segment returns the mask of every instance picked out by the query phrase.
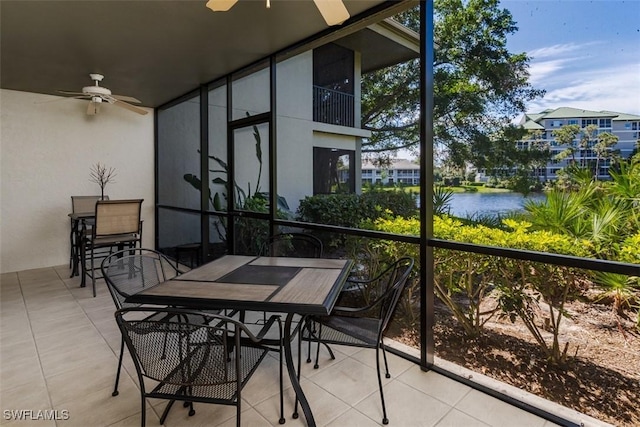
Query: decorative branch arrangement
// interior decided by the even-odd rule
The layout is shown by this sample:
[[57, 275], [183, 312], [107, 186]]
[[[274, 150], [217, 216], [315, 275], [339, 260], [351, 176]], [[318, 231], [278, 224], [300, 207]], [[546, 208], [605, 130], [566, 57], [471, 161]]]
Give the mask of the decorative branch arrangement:
[[101, 199], [104, 200], [104, 189], [109, 182], [115, 182], [114, 179], [116, 175], [114, 168], [110, 167], [108, 168], [104, 165], [98, 162], [97, 164], [93, 165], [90, 171], [90, 181], [96, 183], [100, 186], [101, 190]]

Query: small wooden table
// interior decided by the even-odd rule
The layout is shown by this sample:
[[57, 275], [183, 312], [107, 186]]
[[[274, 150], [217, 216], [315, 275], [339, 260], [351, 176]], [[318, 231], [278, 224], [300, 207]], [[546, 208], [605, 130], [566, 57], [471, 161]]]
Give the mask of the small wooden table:
[[352, 260], [313, 258], [262, 257], [249, 256], [227, 255], [127, 298], [128, 303], [170, 305], [198, 309], [232, 309], [277, 312], [287, 313], [284, 330], [284, 350], [287, 369], [294, 389], [300, 401], [308, 426], [316, 426], [311, 409], [298, 380], [291, 352], [291, 328], [293, 315], [328, 315], [333, 308], [353, 265]]

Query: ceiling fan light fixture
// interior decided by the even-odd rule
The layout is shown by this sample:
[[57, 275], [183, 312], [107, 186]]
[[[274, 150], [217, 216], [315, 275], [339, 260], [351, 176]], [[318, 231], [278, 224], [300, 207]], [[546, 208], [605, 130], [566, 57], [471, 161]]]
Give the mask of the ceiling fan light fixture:
[[231, 9], [237, 2], [239, 0], [209, 0], [205, 6], [215, 12], [220, 11], [227, 11]]

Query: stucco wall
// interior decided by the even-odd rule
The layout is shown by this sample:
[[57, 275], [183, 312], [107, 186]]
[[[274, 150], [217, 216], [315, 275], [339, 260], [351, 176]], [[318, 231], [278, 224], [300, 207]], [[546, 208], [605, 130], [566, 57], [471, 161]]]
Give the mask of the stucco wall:
[[86, 101], [68, 99], [39, 103], [59, 98], [50, 96], [6, 90], [0, 90], [0, 155], [1, 161], [0, 192], [0, 272], [6, 272], [66, 264], [69, 256], [69, 219], [67, 215], [71, 210], [70, 195], [88, 195], [101, 193], [99, 186], [89, 181], [90, 168], [98, 161], [116, 169], [115, 182], [107, 185], [106, 192], [112, 199], [143, 198], [143, 247], [154, 247], [154, 190], [153, 113], [143, 116], [109, 105], [104, 105], [98, 116], [86, 116]]

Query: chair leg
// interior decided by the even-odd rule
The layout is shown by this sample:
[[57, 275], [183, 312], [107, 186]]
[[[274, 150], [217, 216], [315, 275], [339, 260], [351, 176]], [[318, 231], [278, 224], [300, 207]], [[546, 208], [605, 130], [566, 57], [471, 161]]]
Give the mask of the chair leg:
[[319, 368], [319, 355], [321, 343], [322, 328], [322, 324], [319, 324], [318, 329], [317, 343], [316, 354], [316, 358], [314, 366], [314, 370]]
[[282, 325], [279, 320], [279, 333], [280, 331], [279, 338], [280, 336], [279, 345], [280, 362], [279, 365], [279, 380], [280, 402], [280, 415], [279, 424], [285, 424], [286, 420], [284, 417], [284, 408], [283, 385], [284, 380], [283, 373], [283, 364], [281, 359], [284, 354], [284, 349]]
[[381, 338], [380, 344], [382, 351], [383, 356], [385, 365], [385, 378], [390, 378], [391, 376], [389, 372], [387, 357], [386, 352], [382, 339]]
[[[160, 419], [160, 424], [163, 425], [169, 412], [171, 408], [175, 402], [175, 400], [171, 400], [167, 405], [164, 410]], [[145, 411], [144, 410], [144, 400], [143, 403], [143, 415]]]
[[121, 342], [121, 346], [118, 365], [116, 377], [115, 382], [114, 391], [112, 392], [112, 396], [117, 396], [119, 393], [118, 388], [119, 380], [121, 372], [123, 357], [124, 348], [125, 344], [124, 337], [122, 337]]
[[83, 242], [85, 241], [81, 242], [80, 251], [80, 259], [81, 281], [80, 287], [86, 287], [86, 277], [87, 273], [86, 268], [86, 250], [87, 250], [85, 242]]
[[[335, 360], [335, 354], [327, 343], [321, 341], [322, 325], [323, 324], [319, 324], [317, 339], [316, 357], [316, 361], [314, 367], [314, 369], [319, 369], [319, 356], [320, 346], [323, 345], [327, 350], [332, 360]], [[311, 331], [310, 334], [311, 336]]]
[[95, 275], [94, 255], [94, 249], [92, 245], [91, 254], [91, 273], [92, 285], [93, 297], [96, 297]]
[[141, 401], [142, 402], [141, 409], [141, 427], [145, 427], [146, 423], [146, 400], [144, 396], [144, 394], [142, 394]]
[[[301, 359], [302, 339], [303, 331], [305, 324], [308, 325], [309, 318], [302, 318], [300, 321], [302, 325], [298, 335], [298, 344], [297, 367], [297, 378], [299, 383], [301, 373]], [[294, 409], [292, 416], [295, 420], [299, 417], [298, 410], [298, 404], [299, 402], [296, 394]], [[311, 339], [311, 336], [308, 337]]]
[[380, 395], [381, 399], [383, 415], [382, 423], [386, 426], [389, 422], [387, 416], [385, 403], [383, 389], [383, 385], [381, 377], [380, 366], [379, 354], [380, 348], [380, 343], [377, 344], [376, 351], [376, 362], [377, 374], [379, 386]]

